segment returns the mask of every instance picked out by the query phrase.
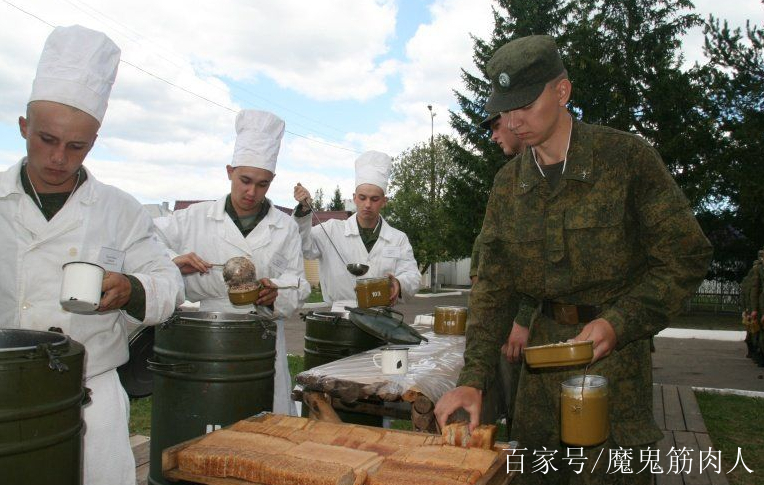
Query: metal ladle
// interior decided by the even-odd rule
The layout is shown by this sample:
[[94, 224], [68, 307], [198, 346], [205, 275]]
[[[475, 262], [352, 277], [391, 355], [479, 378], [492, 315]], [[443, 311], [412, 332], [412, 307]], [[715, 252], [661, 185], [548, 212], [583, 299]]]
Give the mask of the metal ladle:
[[344, 259], [338, 249], [335, 245], [325, 228], [323, 226], [315, 211], [310, 203], [308, 198], [308, 206], [312, 214], [318, 222], [318, 224], [321, 228], [343, 264], [345, 264], [347, 271], [356, 276], [361, 276], [367, 273], [369, 269], [368, 265], [360, 263], [346, 263]]

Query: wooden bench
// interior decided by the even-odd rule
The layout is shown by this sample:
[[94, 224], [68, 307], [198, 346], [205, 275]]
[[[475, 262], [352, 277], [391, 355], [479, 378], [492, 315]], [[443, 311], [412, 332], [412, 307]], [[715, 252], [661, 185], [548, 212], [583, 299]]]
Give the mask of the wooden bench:
[[136, 485], [147, 485], [147, 479], [149, 472], [149, 438], [142, 435], [134, 435], [130, 437], [130, 442], [134, 456], [136, 465]]
[[[657, 444], [660, 451], [660, 465], [664, 473], [655, 475], [655, 485], [727, 485], [728, 482], [723, 465], [726, 457], [722, 456], [722, 468], [719, 475], [709, 467], [701, 474], [699, 468], [700, 450], [706, 451], [713, 447], [692, 388], [684, 386], [653, 384], [653, 405], [654, 419], [663, 432], [665, 437]], [[684, 448], [691, 450], [687, 456], [692, 459], [692, 467], [689, 473], [683, 471], [676, 473], [681, 465], [670, 468], [670, 461], [667, 455], [673, 446], [677, 450]]]

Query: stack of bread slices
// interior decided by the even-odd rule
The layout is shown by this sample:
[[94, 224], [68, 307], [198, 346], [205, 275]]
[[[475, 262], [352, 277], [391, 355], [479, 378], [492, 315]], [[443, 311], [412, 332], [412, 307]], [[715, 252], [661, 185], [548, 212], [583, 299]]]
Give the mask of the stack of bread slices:
[[472, 438], [463, 439], [466, 423], [449, 424], [443, 431], [444, 437], [354, 425], [312, 421], [305, 418], [269, 414], [252, 420], [241, 421], [228, 428], [211, 433], [177, 452], [177, 466], [180, 471], [204, 477], [234, 478], [264, 485], [285, 485], [295, 483], [306, 485], [394, 485], [415, 483], [425, 485], [452, 485], [475, 484], [497, 462], [498, 454], [493, 448], [495, 429], [465, 431]]

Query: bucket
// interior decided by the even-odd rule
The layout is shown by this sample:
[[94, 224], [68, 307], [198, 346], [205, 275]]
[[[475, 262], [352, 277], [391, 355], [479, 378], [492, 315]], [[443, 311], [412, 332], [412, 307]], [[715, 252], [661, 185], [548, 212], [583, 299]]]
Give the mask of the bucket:
[[367, 308], [383, 306], [390, 306], [390, 280], [386, 277], [380, 277], [378, 278], [361, 278], [356, 281], [355, 291], [357, 296], [358, 307], [363, 308]]
[[101, 266], [87, 262], [76, 261], [63, 264], [63, 275], [60, 296], [60, 304], [65, 310], [76, 313], [91, 312], [95, 311], [100, 303], [102, 285], [105, 271]]
[[172, 319], [156, 327], [153, 359], [149, 360], [149, 369], [154, 374], [151, 421], [150, 468], [148, 484], [170, 484], [162, 476], [162, 451], [169, 447], [210, 432], [261, 412], [272, 410], [274, 389], [276, 325], [259, 315], [215, 312], [178, 312]]
[[[360, 329], [346, 318], [347, 312], [310, 312], [301, 316], [306, 324], [304, 342], [304, 371], [342, 358], [385, 345], [385, 341], [376, 338]], [[359, 424], [378, 427], [382, 425], [382, 417], [359, 413], [339, 411], [338, 415], [343, 422]], [[303, 415], [307, 417], [307, 408], [303, 405]]]
[[59, 333], [13, 329], [0, 329], [0, 482], [10, 484], [41, 485], [57, 484], [66, 485], [80, 485], [82, 480], [81, 471], [83, 426], [81, 406], [89, 401], [83, 383], [84, 346]]
[[608, 403], [608, 382], [606, 378], [598, 375], [580, 375], [564, 381], [561, 385], [561, 441], [569, 445], [580, 446], [594, 446], [602, 443], [607, 439], [609, 432]]
[[433, 330], [436, 334], [453, 335], [465, 335], [468, 311], [467, 307], [455, 306], [435, 306]]

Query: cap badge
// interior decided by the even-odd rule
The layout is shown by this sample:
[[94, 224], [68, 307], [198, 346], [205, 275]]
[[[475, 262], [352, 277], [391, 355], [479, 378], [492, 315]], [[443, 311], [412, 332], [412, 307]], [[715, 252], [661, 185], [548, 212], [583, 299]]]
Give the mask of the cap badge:
[[510, 76], [506, 73], [504, 72], [500, 73], [498, 80], [501, 87], [509, 87], [510, 83]]

